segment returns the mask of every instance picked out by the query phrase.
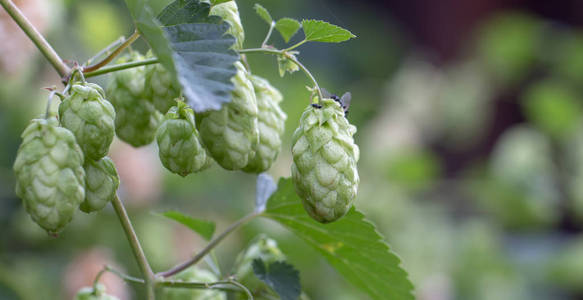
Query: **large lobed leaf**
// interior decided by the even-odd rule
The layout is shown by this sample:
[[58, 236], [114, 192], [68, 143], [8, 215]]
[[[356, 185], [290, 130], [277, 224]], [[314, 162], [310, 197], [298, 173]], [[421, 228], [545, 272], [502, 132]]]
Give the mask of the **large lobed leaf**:
[[231, 100], [230, 92], [234, 89], [231, 79], [236, 73], [233, 63], [239, 59], [239, 55], [231, 48], [235, 42], [235, 38], [225, 34], [230, 26], [219, 17], [215, 16], [209, 16], [210, 4], [196, 0], [176, 0], [170, 4], [159, 14], [158, 18], [154, 18], [149, 8], [147, 0], [125, 0], [140, 33], [148, 42], [161, 63], [176, 76], [182, 87], [182, 92], [191, 107], [197, 112], [220, 109], [221, 105]]
[[413, 299], [412, 291], [413, 287], [408, 278], [407, 274], [400, 266], [400, 259], [393, 253], [372, 224], [364, 218], [362, 213], [352, 208], [346, 216], [335, 222], [327, 224], [322, 224], [312, 220], [304, 210], [300, 200], [296, 194], [291, 179], [280, 179], [278, 189], [268, 201], [267, 208], [262, 215], [280, 223], [317, 250], [350, 282], [364, 291], [374, 299]]

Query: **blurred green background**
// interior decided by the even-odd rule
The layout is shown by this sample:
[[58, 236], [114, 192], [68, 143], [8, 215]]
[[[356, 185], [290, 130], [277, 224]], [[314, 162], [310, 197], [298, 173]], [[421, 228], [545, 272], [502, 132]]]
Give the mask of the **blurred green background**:
[[[398, 253], [415, 286], [417, 299], [583, 299], [583, 6], [580, 1], [462, 1], [307, 1], [239, 0], [239, 6], [246, 33], [245, 47], [258, 47], [268, 29], [251, 8], [258, 1], [276, 18], [285, 17], [323, 19], [351, 30], [359, 38], [337, 45], [312, 43], [300, 47], [300, 58], [324, 87], [337, 94], [353, 92], [349, 120], [359, 128], [355, 138], [361, 149], [359, 168], [361, 184], [355, 205], [376, 223], [393, 250]], [[28, 121], [45, 110], [47, 92], [40, 88], [59, 84], [59, 78], [2, 10], [0, 14], [0, 168], [0, 299], [70, 299], [80, 286], [89, 284], [105, 262], [133, 275], [140, 274], [112, 208], [90, 216], [79, 212], [59, 238], [48, 237], [26, 214], [14, 193], [14, 178], [11, 170], [21, 133]], [[176, 209], [196, 217], [217, 221], [218, 232], [253, 208], [256, 177], [239, 172], [227, 172], [217, 167], [183, 178], [163, 170], [154, 145], [136, 150], [118, 140], [110, 151], [122, 178], [120, 193], [156, 271], [168, 268], [206, 245], [189, 230], [151, 213]], [[64, 58], [82, 62], [120, 36], [130, 34], [134, 28], [122, 0], [21, 0], [15, 1]], [[365, 295], [346, 283], [315, 251], [274, 223], [258, 219], [227, 239], [216, 251], [222, 271], [228, 273], [238, 252], [261, 231], [276, 239], [292, 264], [299, 269], [303, 288], [312, 299], [368, 299]], [[283, 109], [288, 113], [284, 149], [270, 172], [274, 177], [289, 176], [291, 134], [308, 102], [307, 79], [299, 72], [280, 79], [274, 56], [249, 55], [252, 72], [267, 78], [284, 93]], [[112, 293], [124, 299], [142, 299], [141, 291], [107, 275], [103, 281]], [[275, 34], [270, 43], [283, 47], [283, 40]], [[137, 42], [135, 48], [145, 52], [145, 42]], [[154, 10], [160, 10], [167, 1], [159, 0]], [[107, 75], [93, 81], [106, 85]]]

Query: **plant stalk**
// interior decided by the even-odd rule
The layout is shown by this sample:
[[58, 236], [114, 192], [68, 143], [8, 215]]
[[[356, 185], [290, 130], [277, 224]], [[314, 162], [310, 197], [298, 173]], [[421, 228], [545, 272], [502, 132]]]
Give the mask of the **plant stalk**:
[[147, 300], [155, 300], [154, 289], [154, 274], [148, 262], [128, 215], [123, 204], [117, 195], [116, 195], [112, 201], [113, 207], [120, 221], [133, 252], [140, 269], [145, 280], [147, 291]]
[[270, 25], [269, 31], [268, 32], [264, 40], [261, 45], [262, 48], [265, 47], [269, 39], [270, 38], [274, 28], [276, 24], [275, 21], [272, 21]]
[[56, 52], [43, 36], [38, 31], [23, 14], [19, 8], [10, 0], [0, 0], [0, 3], [11, 17], [30, 39], [50, 63], [60, 76], [64, 77], [70, 73], [70, 69], [59, 56]]
[[101, 68], [98, 70], [90, 72], [84, 73], [85, 78], [93, 77], [121, 70], [138, 67], [146, 65], [154, 64], [159, 62], [157, 58], [149, 58], [151, 59], [147, 59], [138, 61], [119, 64]]
[[137, 30], [135, 32], [117, 48], [114, 51], [101, 61], [93, 65], [86, 67], [83, 68], [83, 73], [88, 73], [94, 71], [95, 71], [106, 65], [110, 62], [126, 48], [129, 46], [141, 36]]
[[156, 274], [156, 277], [169, 277], [178, 273], [184, 270], [198, 262], [223, 240], [224, 238], [237, 229], [242, 225], [258, 216], [260, 213], [254, 212], [249, 214], [232, 224], [223, 232], [218, 236], [211, 240], [207, 246], [193, 257], [190, 259], [174, 267], [169, 270], [162, 272]]

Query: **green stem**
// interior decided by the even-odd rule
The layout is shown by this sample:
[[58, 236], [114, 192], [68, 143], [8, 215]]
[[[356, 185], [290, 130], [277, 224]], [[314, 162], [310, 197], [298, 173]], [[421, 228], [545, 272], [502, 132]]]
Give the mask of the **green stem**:
[[138, 67], [146, 65], [154, 64], [159, 62], [157, 58], [149, 58], [151, 59], [147, 59], [138, 61], [119, 64], [101, 68], [98, 70], [91, 72], [84, 73], [85, 78], [88, 78], [97, 76], [121, 70]]
[[154, 274], [147, 260], [143, 250], [123, 204], [117, 195], [116, 195], [112, 201], [113, 207], [120, 221], [133, 252], [139, 267], [144, 277], [147, 288], [147, 300], [155, 300], [154, 289]]
[[[215, 289], [227, 291], [242, 291], [247, 294], [249, 299], [253, 299], [252, 293], [245, 286], [238, 282], [232, 279], [225, 281], [209, 282], [211, 283], [201, 282], [187, 282], [179, 280], [168, 280], [160, 281], [156, 284], [161, 287], [174, 288], [202, 289]], [[229, 288], [223, 287], [226, 285], [232, 285], [238, 288], [236, 289]]]
[[270, 25], [269, 31], [268, 32], [263, 42], [262, 41], [261, 47], [265, 47], [272, 33], [276, 23], [274, 22], [276, 21], [272, 21]]
[[111, 50], [116, 47], [117, 47], [121, 44], [126, 40], [124, 36], [121, 36], [120, 38], [109, 45], [107, 46], [92, 57], [89, 59], [87, 61], [83, 66], [85, 66], [90, 64], [102, 56], [106, 54], [109, 55]]
[[[319, 97], [318, 102], [323, 98], [322, 93], [318, 84], [315, 78], [307, 68], [302, 64], [292, 55], [287, 52], [287, 50], [282, 50], [266, 48], [252, 48], [248, 49], [242, 49], [237, 51], [240, 53], [263, 53], [283, 56], [288, 59], [295, 63], [308, 77], [314, 85], [317, 91]], [[295, 45], [301, 44], [301, 42]]]
[[109, 55], [101, 61], [93, 65], [86, 67], [83, 68], [83, 73], [88, 73], [94, 71], [95, 71], [106, 65], [110, 62], [126, 48], [139, 38], [140, 34], [136, 29], [132, 35]]
[[10, 0], [0, 0], [0, 3], [11, 17], [30, 39], [50, 63], [61, 77], [65, 77], [70, 71], [70, 69], [59, 56], [53, 48], [23, 14], [17, 6]]
[[305, 39], [288, 48], [283, 51], [289, 51], [298, 47], [307, 42], [307, 40]]
[[198, 262], [203, 258], [228, 235], [237, 229], [242, 225], [260, 215], [254, 211], [253, 213], [249, 214], [232, 224], [223, 232], [218, 236], [211, 240], [207, 246], [193, 257], [190, 259], [174, 267], [169, 270], [162, 272], [156, 274], [156, 277], [169, 277], [178, 273], [186, 269], [192, 265]]

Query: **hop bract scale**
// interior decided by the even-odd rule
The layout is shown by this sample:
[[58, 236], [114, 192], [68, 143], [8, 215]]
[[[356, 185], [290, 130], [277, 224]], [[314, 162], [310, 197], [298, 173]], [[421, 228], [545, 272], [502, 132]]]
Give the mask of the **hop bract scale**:
[[244, 29], [242, 25], [237, 5], [235, 1], [229, 1], [218, 4], [211, 7], [209, 15], [214, 15], [219, 16], [231, 26], [226, 33], [230, 34], [236, 38], [235, 49], [243, 49], [243, 44], [245, 36]]
[[16, 177], [16, 193], [23, 201], [26, 210], [35, 222], [51, 234], [55, 234], [61, 231], [71, 220], [76, 210], [85, 197], [85, 173], [83, 167], [84, 158], [81, 148], [77, 145], [75, 137], [72, 132], [65, 128], [60, 127], [55, 117], [48, 119], [33, 119], [21, 136], [23, 141], [18, 150], [16, 159], [13, 167]]
[[[116, 129], [116, 133], [119, 138], [135, 147], [139, 147], [149, 144], [153, 141], [161, 116], [152, 103], [149, 98], [145, 90], [145, 66], [132, 68], [112, 73], [112, 79], [107, 88], [107, 94], [116, 111], [115, 125]], [[143, 56], [136, 52], [132, 52], [131, 54], [118, 60], [118, 63], [123, 63], [142, 60]]]
[[193, 111], [182, 101], [178, 101], [177, 106], [173, 106], [166, 115], [157, 132], [157, 141], [159, 149], [159, 157], [165, 167], [172, 172], [184, 176], [194, 172], [198, 172], [208, 168], [213, 161], [201, 143], [198, 131], [195, 126], [194, 115]]
[[91, 83], [76, 83], [71, 86], [70, 95], [63, 100], [59, 106], [59, 118], [62, 126], [70, 130], [75, 135], [77, 142], [85, 154], [85, 157], [94, 160], [98, 160], [107, 154], [115, 133], [115, 111], [112, 105], [105, 98], [103, 89], [98, 85]]
[[359, 178], [356, 164], [359, 158], [359, 149], [352, 138], [357, 128], [348, 123], [341, 105], [332, 99], [322, 99], [320, 106], [310, 105], [304, 112], [301, 117], [299, 126], [292, 136], [292, 151], [293, 161], [291, 169], [292, 177], [296, 191], [309, 215], [316, 220], [323, 223], [332, 222], [345, 215], [351, 206], [357, 192]]
[[223, 105], [221, 109], [217, 111], [211, 111], [203, 113], [197, 115], [197, 121], [201, 137], [210, 154], [217, 163], [227, 170], [238, 170], [244, 168], [251, 160], [255, 155], [254, 146], [258, 143], [259, 137], [257, 126], [257, 104], [253, 85], [248, 77], [248, 73], [240, 62], [236, 62], [237, 74], [231, 79], [234, 84], [234, 89], [232, 92], [232, 101]]
[[101, 284], [97, 284], [97, 288], [95, 289], [92, 287], [85, 287], [81, 289], [80, 289], [76, 295], [74, 300], [120, 300], [116, 297], [111, 295], [106, 294], [105, 289], [105, 287]]
[[[165, 288], [162, 292], [161, 300], [193, 300], [197, 299], [214, 300], [226, 300], [227, 298], [226, 293], [222, 291], [211, 289], [200, 289], [178, 288]], [[172, 277], [172, 280], [178, 281], [189, 282], [208, 283], [215, 282], [219, 279], [214, 274], [207, 270], [201, 269], [195, 267], [191, 267]]]
[[251, 173], [260, 173], [269, 169], [277, 157], [281, 149], [282, 139], [282, 135], [284, 131], [285, 123], [287, 116], [282, 110], [279, 105], [283, 98], [280, 92], [275, 88], [265, 79], [258, 76], [252, 75], [250, 78], [253, 85], [257, 102], [258, 112], [258, 123], [259, 141], [254, 148], [255, 153], [254, 157], [243, 170]]
[[80, 208], [82, 211], [88, 213], [101, 210], [109, 202], [114, 198], [120, 182], [118, 174], [113, 162], [109, 157], [105, 157], [97, 161], [86, 159], [84, 166], [86, 177], [86, 195], [85, 200], [81, 203]]
[[162, 64], [154, 64], [146, 67], [146, 83], [145, 88], [147, 89], [146, 93], [152, 103], [157, 110], [164, 114], [175, 104], [174, 99], [179, 98], [181, 90], [179, 84], [173, 80], [171, 74], [166, 70]]

